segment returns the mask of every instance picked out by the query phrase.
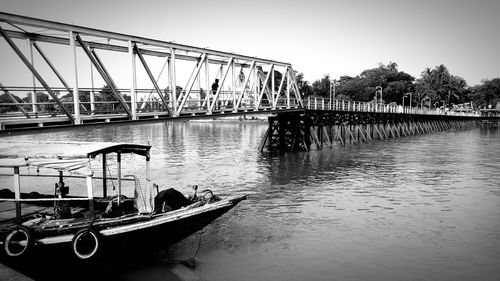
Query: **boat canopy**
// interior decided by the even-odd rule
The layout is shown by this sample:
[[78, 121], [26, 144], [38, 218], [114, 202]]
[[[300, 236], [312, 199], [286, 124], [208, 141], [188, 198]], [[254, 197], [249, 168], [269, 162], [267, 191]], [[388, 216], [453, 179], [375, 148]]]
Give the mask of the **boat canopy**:
[[24, 167], [28, 166], [28, 164], [25, 159], [21, 159], [21, 158], [14, 159], [4, 158], [5, 159], [0, 159], [0, 168], [9, 168], [20, 167]]
[[148, 157], [151, 146], [143, 145], [118, 143], [104, 142], [43, 142], [6, 140], [8, 141], [0, 141], [0, 158], [14, 158], [61, 159], [69, 159], [86, 158], [90, 157], [94, 158], [99, 154], [106, 154], [114, 152], [119, 153], [133, 153]]
[[70, 159], [36, 159], [34, 160], [18, 158], [16, 159], [0, 159], [0, 168], [30, 167], [43, 168], [47, 168], [56, 170], [61, 172], [68, 171], [72, 171], [80, 169], [88, 166], [90, 160], [88, 158]]
[[100, 154], [119, 153], [132, 153], [140, 155], [149, 158], [151, 146], [144, 145], [130, 144], [115, 144], [117, 145], [113, 145], [101, 148], [97, 150], [87, 153], [87, 156], [93, 158]]
[[36, 160], [32, 161], [28, 160], [28, 165], [33, 167], [42, 168], [48, 168], [56, 170], [60, 172], [67, 171], [72, 171], [80, 169], [86, 167], [88, 167], [89, 163], [89, 159], [84, 158], [82, 159], [67, 159], [61, 160], [57, 159], [53, 160]]
[[[63, 177], [63, 173], [78, 170], [86, 167], [88, 169], [84, 173], [86, 179], [87, 193], [87, 198], [78, 198], [75, 200], [89, 200], [89, 210], [92, 217], [94, 216], [93, 197], [93, 186], [92, 181], [93, 173], [91, 169], [91, 159], [98, 155], [102, 155], [101, 161], [103, 174], [102, 181], [103, 197], [107, 198], [107, 179], [106, 170], [107, 164], [106, 155], [110, 153], [116, 153], [118, 191], [117, 204], [120, 205], [122, 184], [121, 169], [121, 154], [126, 153], [131, 153], [145, 156], [146, 160], [146, 179], [150, 180], [150, 154], [151, 146], [147, 145], [109, 143], [65, 143], [55, 144], [4, 142], [0, 142], [0, 168], [5, 168], [9, 167], [14, 169], [13, 174], [14, 182], [13, 182], [15, 197], [13, 200], [16, 204], [16, 219], [19, 223], [21, 219], [21, 201], [28, 201], [32, 199], [21, 199], [20, 172], [20, 167], [26, 167], [47, 168], [57, 170], [59, 173], [60, 184], [64, 187]], [[60, 198], [57, 200], [65, 200]]]

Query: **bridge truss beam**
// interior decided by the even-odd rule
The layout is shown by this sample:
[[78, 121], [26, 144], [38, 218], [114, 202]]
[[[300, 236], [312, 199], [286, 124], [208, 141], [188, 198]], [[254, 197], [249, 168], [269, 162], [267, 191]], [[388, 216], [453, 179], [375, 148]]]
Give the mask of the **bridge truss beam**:
[[[28, 67], [29, 73], [12, 68], [19, 73], [0, 73], [0, 80], [9, 94], [20, 97], [1, 101], [0, 106], [7, 109], [0, 112], [0, 119], [37, 117], [42, 118], [55, 118], [75, 124], [93, 122], [98, 118], [141, 119], [156, 117], [176, 117], [184, 115], [255, 111], [300, 108], [304, 107], [291, 64], [283, 62], [136, 36], [0, 12], [1, 35], [23, 63]], [[14, 44], [16, 40], [29, 42], [30, 48], [34, 47], [38, 53], [29, 61], [21, 48]], [[31, 88], [31, 99], [20, 101], [25, 90]], [[212, 92], [211, 85], [216, 78], [221, 81], [217, 91]], [[19, 111], [26, 105], [32, 105], [32, 112]], [[36, 99], [41, 94], [50, 95], [41, 102]], [[51, 71], [43, 70], [43, 63], [35, 64], [36, 59], [43, 62]], [[4, 45], [0, 44], [0, 53], [7, 55], [13, 55], [2, 49]], [[136, 69], [136, 57], [144, 69]], [[164, 66], [158, 75], [156, 68], [164, 62]], [[106, 86], [101, 88], [93, 87], [101, 81]], [[92, 69], [97, 70], [100, 76], [94, 78]], [[123, 61], [131, 62], [125, 67], [121, 66]], [[280, 86], [275, 88], [276, 76]]]

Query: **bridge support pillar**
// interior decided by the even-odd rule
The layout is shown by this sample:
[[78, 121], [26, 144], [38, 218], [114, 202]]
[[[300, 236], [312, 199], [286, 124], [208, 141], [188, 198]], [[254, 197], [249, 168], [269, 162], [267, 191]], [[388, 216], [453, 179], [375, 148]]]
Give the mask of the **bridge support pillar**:
[[355, 144], [376, 140], [387, 140], [407, 136], [461, 129], [479, 125], [477, 121], [468, 117], [446, 116], [411, 115], [395, 113], [379, 112], [360, 112], [317, 110], [306, 110], [305, 113], [280, 113], [276, 116], [269, 117], [269, 126], [263, 141], [261, 151], [267, 146], [268, 151], [277, 151], [281, 153], [299, 151], [308, 151], [312, 148], [321, 149], [326, 143], [329, 147], [334, 143], [339, 143], [344, 146], [348, 143]]
[[269, 117], [269, 126], [261, 146], [261, 150], [263, 150], [267, 143], [267, 149], [270, 151], [279, 151], [280, 153], [284, 153], [288, 151], [308, 151], [311, 144], [311, 130], [310, 121], [307, 116], [295, 113], [296, 114], [290, 114], [280, 113], [276, 116]]

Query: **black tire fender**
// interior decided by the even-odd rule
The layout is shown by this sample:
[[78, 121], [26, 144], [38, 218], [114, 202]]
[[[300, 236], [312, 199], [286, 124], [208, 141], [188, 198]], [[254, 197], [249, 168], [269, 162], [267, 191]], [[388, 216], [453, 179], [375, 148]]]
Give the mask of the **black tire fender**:
[[33, 245], [32, 236], [29, 229], [23, 226], [17, 226], [9, 232], [4, 241], [4, 250], [8, 257], [19, 257], [26, 254], [30, 249]]
[[78, 259], [83, 260], [88, 260], [94, 258], [98, 254], [100, 245], [100, 236], [99, 232], [89, 228], [85, 228], [80, 230], [76, 232], [72, 239], [71, 244], [71, 249], [73, 253]]

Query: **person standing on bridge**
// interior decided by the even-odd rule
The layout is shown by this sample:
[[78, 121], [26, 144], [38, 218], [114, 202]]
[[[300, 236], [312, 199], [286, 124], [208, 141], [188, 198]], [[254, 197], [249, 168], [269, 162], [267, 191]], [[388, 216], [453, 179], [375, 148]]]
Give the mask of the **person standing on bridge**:
[[212, 85], [211, 88], [212, 86], [212, 96], [214, 100], [213, 100], [215, 103], [215, 96], [217, 92], [219, 85], [219, 79], [215, 79], [215, 81]]

